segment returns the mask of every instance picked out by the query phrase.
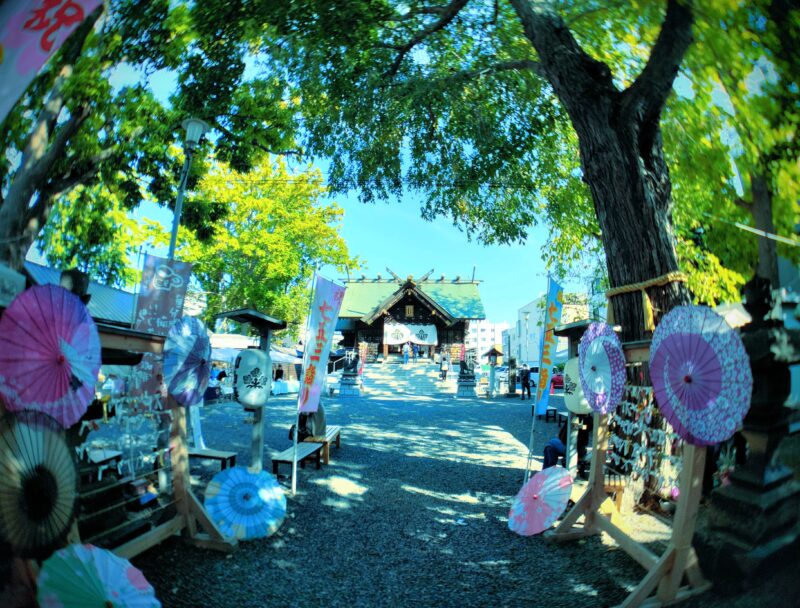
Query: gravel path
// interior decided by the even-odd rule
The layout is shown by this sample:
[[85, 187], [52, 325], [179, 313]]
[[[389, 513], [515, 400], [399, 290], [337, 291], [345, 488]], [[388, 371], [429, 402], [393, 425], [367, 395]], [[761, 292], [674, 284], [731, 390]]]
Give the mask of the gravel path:
[[[330, 400], [325, 404], [329, 424], [343, 425], [341, 450], [332, 449], [330, 466], [300, 470], [297, 496], [289, 498], [288, 517], [277, 533], [268, 539], [244, 542], [233, 555], [195, 549], [174, 538], [135, 559], [166, 607], [256, 608], [266, 606], [425, 606], [448, 607], [497, 606], [598, 607], [618, 604], [639, 581], [645, 572], [604, 536], [558, 545], [515, 535], [506, 528], [509, 504], [521, 485], [530, 420], [530, 401], [498, 399], [494, 401], [421, 398], [392, 400]], [[239, 406], [231, 404], [212, 407], [204, 413], [204, 431], [209, 447], [239, 451], [239, 463], [247, 465], [250, 429]], [[717, 589], [681, 606], [751, 606], [777, 602], [796, 582], [787, 577], [739, 598], [722, 597]], [[287, 431], [294, 418], [295, 396], [284, 396], [269, 401], [265, 433], [268, 454], [290, 446]], [[650, 516], [632, 516], [628, 525], [657, 552], [669, 531]], [[199, 494], [217, 466], [192, 467]], [[557, 431], [555, 423], [537, 424], [539, 446]]]

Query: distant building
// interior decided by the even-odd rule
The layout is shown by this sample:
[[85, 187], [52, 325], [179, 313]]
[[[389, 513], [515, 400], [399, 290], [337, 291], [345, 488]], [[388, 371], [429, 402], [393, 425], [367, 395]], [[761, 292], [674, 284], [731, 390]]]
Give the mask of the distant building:
[[467, 350], [471, 350], [475, 352], [481, 363], [488, 363], [488, 358], [482, 356], [493, 347], [498, 347], [504, 354], [504, 361], [507, 362], [508, 356], [503, 348], [503, 332], [510, 327], [510, 323], [506, 322], [495, 323], [481, 320], [468, 322], [467, 333], [465, 342]]
[[[538, 366], [541, 353], [542, 336], [544, 329], [544, 317], [545, 297], [541, 296], [518, 309], [516, 324], [510, 328], [503, 339], [503, 344], [508, 346], [510, 355], [516, 357], [519, 365], [525, 363], [531, 366]], [[589, 299], [587, 294], [564, 294], [564, 302], [560, 324], [565, 324], [580, 320], [589, 318]], [[562, 362], [567, 359], [567, 338], [558, 338], [555, 361]]]
[[443, 275], [437, 279], [429, 278], [429, 273], [418, 279], [408, 276], [405, 280], [397, 276], [353, 279], [344, 281], [347, 289], [341, 307], [337, 329], [343, 336], [341, 347], [355, 347], [362, 342], [367, 344], [369, 361], [381, 355], [385, 358], [392, 354], [400, 354], [404, 343], [408, 341], [418, 344], [422, 353], [428, 356], [444, 348], [448, 349], [452, 356], [456, 356], [465, 342], [468, 322], [486, 319], [479, 291], [479, 280], [447, 279]]

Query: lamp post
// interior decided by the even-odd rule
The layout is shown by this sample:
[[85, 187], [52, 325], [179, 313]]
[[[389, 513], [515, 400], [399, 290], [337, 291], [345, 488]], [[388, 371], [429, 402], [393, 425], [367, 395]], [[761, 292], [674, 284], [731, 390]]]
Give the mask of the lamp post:
[[194, 152], [199, 143], [200, 139], [210, 128], [208, 124], [201, 120], [196, 118], [190, 118], [182, 121], [182, 126], [186, 132], [186, 136], [184, 141], [185, 155], [185, 159], [179, 183], [179, 187], [174, 214], [168, 257], [171, 261], [174, 257], [178, 228], [180, 221], [188, 176], [192, 161]]
[[529, 341], [529, 331], [528, 322], [530, 313], [526, 311], [525, 316], [525, 361], [526, 365], [529, 361], [528, 343]]

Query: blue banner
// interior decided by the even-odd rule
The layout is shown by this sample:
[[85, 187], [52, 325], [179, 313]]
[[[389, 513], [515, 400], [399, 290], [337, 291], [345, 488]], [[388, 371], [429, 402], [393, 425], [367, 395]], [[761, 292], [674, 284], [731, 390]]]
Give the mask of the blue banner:
[[553, 362], [556, 352], [558, 338], [554, 335], [554, 329], [560, 324], [563, 305], [563, 288], [556, 282], [551, 279], [549, 283], [545, 311], [544, 331], [542, 333], [539, 378], [536, 389], [536, 415], [544, 415], [549, 402], [551, 375], [552, 377]]

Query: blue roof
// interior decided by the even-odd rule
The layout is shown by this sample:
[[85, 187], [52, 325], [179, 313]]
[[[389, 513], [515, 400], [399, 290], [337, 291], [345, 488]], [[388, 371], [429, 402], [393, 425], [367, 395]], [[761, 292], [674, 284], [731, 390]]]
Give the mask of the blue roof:
[[[132, 324], [135, 295], [131, 292], [103, 285], [94, 281], [90, 281], [88, 292], [91, 296], [88, 306], [89, 313], [97, 320], [128, 324]], [[61, 271], [56, 269], [31, 262], [25, 262], [25, 269], [36, 284], [59, 284]]]

